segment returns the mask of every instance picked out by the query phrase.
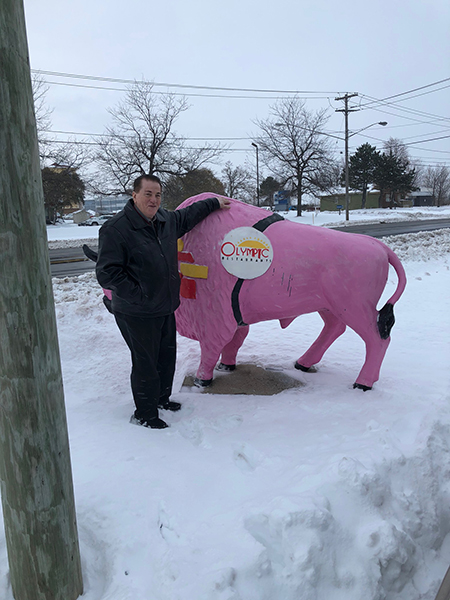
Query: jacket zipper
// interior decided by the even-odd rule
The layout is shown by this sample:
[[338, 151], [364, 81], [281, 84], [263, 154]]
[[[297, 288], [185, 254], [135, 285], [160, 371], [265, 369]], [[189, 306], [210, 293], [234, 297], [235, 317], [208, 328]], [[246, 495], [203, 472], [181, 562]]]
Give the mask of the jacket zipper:
[[157, 228], [153, 222], [151, 224], [156, 238], [158, 243], [161, 250], [161, 254], [166, 264], [166, 268], [168, 273], [168, 295], [170, 302], [171, 307], [173, 303], [173, 300], [171, 290], [171, 280], [170, 282], [171, 275], [171, 271], [168, 264], [167, 259], [163, 251], [163, 248], [159, 237], [157, 232]]

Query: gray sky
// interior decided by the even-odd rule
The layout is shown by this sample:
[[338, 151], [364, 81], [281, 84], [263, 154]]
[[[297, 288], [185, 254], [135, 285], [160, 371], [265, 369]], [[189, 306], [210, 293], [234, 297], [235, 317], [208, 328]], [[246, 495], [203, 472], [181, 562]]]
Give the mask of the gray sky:
[[[122, 79], [145, 79], [158, 83], [277, 91], [273, 94], [155, 86], [154, 91], [186, 93], [191, 108], [181, 116], [175, 127], [177, 133], [193, 138], [247, 138], [257, 133], [255, 118], [266, 118], [280, 90], [294, 90], [308, 97], [307, 107], [311, 109], [329, 108], [328, 132], [343, 136], [344, 118], [334, 110], [344, 105], [334, 98], [347, 92], [359, 92], [353, 104], [364, 109], [349, 115], [350, 130], [355, 131], [377, 121], [389, 121], [386, 127], [375, 126], [351, 139], [351, 151], [366, 141], [381, 148], [383, 140], [393, 136], [413, 145], [409, 146], [411, 157], [422, 159], [423, 164], [450, 163], [450, 137], [425, 143], [418, 141], [450, 135], [450, 2], [446, 0], [376, 0], [371, 3], [351, 0], [277, 0], [214, 0], [164, 0], [160, 2], [79, 0], [63, 3], [59, 0], [25, 0], [28, 41], [32, 69], [61, 73]], [[74, 87], [79, 85], [124, 89], [123, 84], [44, 75], [51, 87], [46, 97], [52, 109], [53, 130], [82, 133], [102, 133], [111, 119], [106, 110], [125, 96], [123, 91]], [[231, 142], [234, 149], [223, 158], [237, 164], [255, 160], [250, 138]], [[446, 80], [442, 83], [388, 100], [391, 105], [371, 102]], [[336, 153], [343, 151], [343, 142], [336, 140]], [[68, 134], [59, 134], [58, 139], [66, 139]]]

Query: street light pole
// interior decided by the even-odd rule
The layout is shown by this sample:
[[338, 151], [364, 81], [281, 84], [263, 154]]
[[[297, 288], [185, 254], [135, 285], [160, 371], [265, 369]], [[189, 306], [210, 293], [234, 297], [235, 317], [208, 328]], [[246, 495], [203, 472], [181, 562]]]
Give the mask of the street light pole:
[[349, 112], [354, 112], [360, 109], [349, 109], [348, 104], [348, 100], [353, 97], [358, 96], [358, 93], [346, 94], [342, 97], [335, 98], [336, 101], [344, 100], [344, 109], [336, 109], [336, 112], [343, 112], [345, 116], [345, 190], [346, 188], [345, 199], [346, 221], [349, 221], [349, 172], [348, 149], [348, 142], [349, 138], [374, 125], [386, 126], [388, 122], [382, 121], [384, 122], [373, 123], [353, 133], [349, 134], [348, 125], [348, 116]]
[[348, 127], [348, 112], [352, 112], [348, 110], [345, 113], [345, 175], [346, 197], [345, 205], [346, 209], [346, 221], [350, 220], [349, 219], [349, 171], [348, 148], [348, 142], [349, 138], [375, 125], [387, 126], [387, 122], [384, 121], [382, 122], [373, 123], [353, 133], [349, 134]]
[[255, 147], [256, 153], [256, 162], [257, 182], [257, 204], [258, 208], [260, 206], [259, 177], [259, 161], [258, 150], [259, 152], [258, 146], [256, 143], [252, 142], [252, 146]]

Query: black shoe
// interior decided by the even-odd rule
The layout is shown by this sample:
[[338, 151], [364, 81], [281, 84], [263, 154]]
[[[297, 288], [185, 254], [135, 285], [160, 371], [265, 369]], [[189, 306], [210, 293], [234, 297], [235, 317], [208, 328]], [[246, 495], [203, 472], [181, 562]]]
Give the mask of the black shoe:
[[212, 383], [213, 379], [212, 378], [208, 380], [202, 379], [195, 377], [193, 382], [196, 387], [203, 388], [209, 387]]
[[163, 429], [169, 427], [167, 423], [158, 417], [148, 418], [138, 418], [133, 414], [130, 419], [130, 423], [154, 429]]
[[225, 364], [221, 362], [216, 366], [216, 370], [226, 372], [231, 372], [235, 370], [236, 369], [236, 365], [235, 364], [231, 365]]
[[180, 403], [173, 401], [168, 400], [158, 404], [158, 408], [175, 412], [180, 410], [182, 406]]

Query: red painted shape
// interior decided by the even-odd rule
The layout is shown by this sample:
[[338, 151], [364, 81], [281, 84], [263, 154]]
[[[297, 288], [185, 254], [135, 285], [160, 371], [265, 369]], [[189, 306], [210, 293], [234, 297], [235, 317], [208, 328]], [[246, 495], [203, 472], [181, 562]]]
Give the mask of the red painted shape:
[[188, 299], [196, 299], [196, 284], [195, 280], [191, 279], [181, 276], [181, 280], [180, 293], [181, 297]]
[[178, 260], [184, 262], [190, 263], [194, 263], [195, 262], [193, 257], [191, 253], [189, 252], [183, 252], [179, 251], [178, 254]]

